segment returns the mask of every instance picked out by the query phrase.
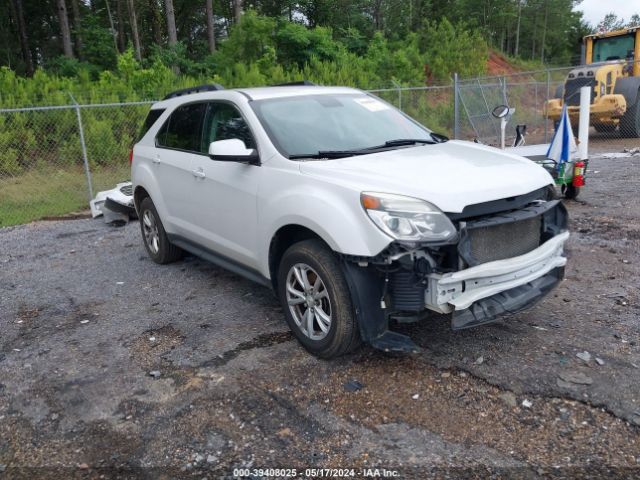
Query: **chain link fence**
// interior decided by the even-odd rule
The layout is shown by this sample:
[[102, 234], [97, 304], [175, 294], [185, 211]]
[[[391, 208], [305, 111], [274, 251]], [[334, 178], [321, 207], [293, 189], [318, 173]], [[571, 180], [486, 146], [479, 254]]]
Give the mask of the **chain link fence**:
[[616, 76], [633, 74], [635, 64], [640, 71], [640, 62], [611, 62], [575, 67], [556, 68], [530, 72], [518, 72], [505, 75], [467, 79], [453, 82], [457, 95], [458, 119], [454, 126], [454, 134], [456, 138], [479, 141], [486, 144], [496, 146], [500, 145], [500, 121], [490, 113], [497, 105], [507, 105], [516, 110], [509, 122], [506, 133], [507, 145], [513, 144], [517, 125], [526, 125], [526, 144], [548, 144], [551, 140], [564, 103], [568, 105], [574, 135], [578, 136], [578, 115], [580, 100], [580, 87], [589, 86], [592, 90], [592, 102], [589, 135], [589, 151], [595, 154], [615, 153], [640, 147], [640, 102], [639, 81], [629, 77], [623, 81], [631, 88], [623, 88], [621, 83], [616, 84]]
[[23, 223], [37, 219], [60, 216], [88, 208], [88, 202], [97, 191], [113, 188], [117, 182], [130, 179], [128, 154], [138, 134], [151, 102], [140, 103], [80, 105], [10, 109], [0, 110], [0, 227]]
[[[0, 109], [0, 227], [18, 224], [87, 209], [89, 201], [96, 192], [113, 188], [116, 183], [130, 178], [128, 155], [152, 101], [125, 103], [91, 104], [78, 105], [65, 106]], [[561, 97], [570, 105], [577, 105], [573, 84], [593, 84], [593, 79], [587, 75], [587, 69], [582, 79], [570, 78], [570, 73], [575, 67], [460, 80], [456, 77], [451, 85], [380, 89], [370, 91], [436, 132], [458, 139], [473, 140], [496, 146], [500, 144], [500, 124], [491, 114], [494, 107], [507, 104], [516, 110], [507, 128], [507, 146], [514, 141], [516, 124], [527, 125], [526, 144], [549, 143], [554, 133], [554, 119], [545, 115], [550, 103]], [[640, 140], [630, 135], [617, 124], [623, 123], [618, 112], [611, 124], [597, 123], [591, 127], [589, 151], [593, 153], [618, 152], [640, 147]], [[636, 114], [640, 126], [640, 99], [638, 106], [628, 105], [627, 110]], [[605, 84], [603, 94], [614, 94], [614, 90]]]

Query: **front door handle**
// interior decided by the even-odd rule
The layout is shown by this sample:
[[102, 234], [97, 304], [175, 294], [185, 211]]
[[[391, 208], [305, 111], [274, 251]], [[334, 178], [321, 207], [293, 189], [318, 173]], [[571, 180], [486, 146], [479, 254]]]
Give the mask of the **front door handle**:
[[207, 176], [202, 168], [198, 168], [193, 170], [192, 171], [193, 176], [197, 178], [204, 178]]

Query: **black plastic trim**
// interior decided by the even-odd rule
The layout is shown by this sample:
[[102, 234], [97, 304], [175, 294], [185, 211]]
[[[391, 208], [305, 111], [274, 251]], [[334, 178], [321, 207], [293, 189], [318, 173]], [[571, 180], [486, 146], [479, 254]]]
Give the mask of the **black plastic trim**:
[[491, 323], [506, 315], [514, 314], [529, 308], [539, 301], [558, 285], [564, 276], [564, 267], [557, 267], [545, 275], [528, 283], [480, 300], [474, 303], [467, 309], [453, 312], [451, 324], [453, 330], [464, 329]]
[[299, 81], [295, 81], [279, 84], [272, 85], [270, 86], [276, 87], [297, 86], [318, 86], [317, 84], [308, 80], [303, 80]]
[[191, 241], [179, 235], [173, 234], [167, 234], [170, 242], [183, 249], [214, 264], [264, 286], [272, 288], [271, 281], [259, 272], [253, 269], [247, 267], [234, 260], [228, 258], [210, 250], [210, 249]]
[[165, 96], [163, 100], [165, 100], [182, 96], [197, 93], [225, 90], [223, 86], [214, 82], [213, 84], [206, 84], [187, 88], [178, 90], [171, 92]]
[[478, 204], [469, 205], [464, 208], [462, 212], [458, 213], [445, 213], [451, 220], [456, 221], [468, 219], [501, 212], [519, 209], [535, 200], [551, 200], [552, 198], [550, 191], [553, 187], [549, 185], [519, 196], [505, 198]]
[[568, 216], [566, 209], [560, 200], [553, 200], [551, 201], [534, 203], [524, 208], [491, 216], [484, 217], [466, 222], [460, 227], [460, 240], [458, 244], [458, 252], [460, 256], [469, 266], [474, 266], [482, 263], [473, 256], [471, 251], [470, 230], [526, 220], [538, 216], [542, 216], [541, 229], [541, 244], [563, 231], [567, 230]]
[[120, 213], [131, 216], [137, 214], [134, 206], [125, 205], [115, 201], [108, 196], [105, 200], [104, 206], [108, 209], [115, 212]]
[[380, 304], [382, 296], [382, 280], [371, 270], [343, 260], [342, 265], [354, 306], [356, 318], [358, 322], [362, 339], [373, 347], [387, 352], [410, 353], [416, 353], [421, 350], [409, 337], [389, 330], [388, 325], [388, 320]]

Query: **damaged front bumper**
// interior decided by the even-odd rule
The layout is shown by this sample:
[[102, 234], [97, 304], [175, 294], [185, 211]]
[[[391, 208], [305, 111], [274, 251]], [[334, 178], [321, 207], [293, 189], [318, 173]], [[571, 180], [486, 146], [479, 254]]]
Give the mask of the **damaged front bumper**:
[[546, 274], [557, 267], [563, 267], [566, 263], [566, 258], [562, 256], [564, 244], [569, 236], [569, 232], [564, 232], [548, 240], [543, 245], [528, 253], [512, 258], [485, 263], [461, 271], [443, 274], [429, 274], [430, 283], [426, 293], [427, 297], [426, 304], [430, 309], [445, 313], [468, 308], [475, 302], [481, 299], [527, 283]]
[[513, 199], [504, 200], [512, 208], [495, 210], [503, 205], [482, 205], [454, 217], [459, 233], [457, 243], [448, 245], [396, 245], [374, 258], [343, 257], [344, 272], [352, 296], [363, 340], [376, 348], [388, 351], [415, 352], [418, 348], [409, 337], [388, 329], [392, 320], [402, 323], [420, 321], [428, 317], [427, 311], [451, 315], [452, 329], [467, 328], [495, 321], [501, 316], [518, 312], [531, 306], [551, 291], [563, 278], [566, 259], [563, 254], [565, 242], [569, 239], [567, 210], [560, 201], [553, 199], [525, 199], [519, 203]]
[[[458, 272], [429, 275], [429, 287], [426, 291], [426, 304], [429, 309], [442, 313], [454, 313], [454, 328], [463, 328], [487, 322], [504, 313], [513, 313], [529, 305], [537, 298], [544, 296], [549, 290], [549, 281], [555, 279], [554, 286], [561, 277], [561, 269], [566, 265], [566, 259], [563, 255], [563, 247], [569, 236], [569, 232], [563, 232], [553, 237], [536, 249], [517, 257], [485, 263]], [[492, 297], [494, 301], [482, 303], [480, 310], [476, 308], [468, 315], [461, 315], [457, 312], [467, 310], [477, 302]], [[511, 292], [511, 295], [497, 295], [505, 292]], [[546, 278], [543, 282], [537, 281], [541, 278]], [[522, 301], [518, 301], [518, 296], [522, 296]]]

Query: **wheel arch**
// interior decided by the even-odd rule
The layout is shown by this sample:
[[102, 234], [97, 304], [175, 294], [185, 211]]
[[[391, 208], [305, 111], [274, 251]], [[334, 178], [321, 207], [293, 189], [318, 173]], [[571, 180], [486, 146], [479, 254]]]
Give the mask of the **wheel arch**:
[[134, 205], [137, 213], [138, 211], [139, 213], [139, 208], [141, 203], [144, 198], [149, 197], [150, 197], [150, 195], [146, 189], [142, 186], [137, 186], [134, 191]]
[[277, 292], [277, 270], [283, 255], [289, 247], [298, 242], [310, 239], [317, 239], [323, 242], [331, 250], [329, 243], [319, 234], [310, 228], [299, 224], [288, 224], [279, 228], [272, 237], [270, 242], [268, 256], [268, 264], [271, 282], [275, 292]]

